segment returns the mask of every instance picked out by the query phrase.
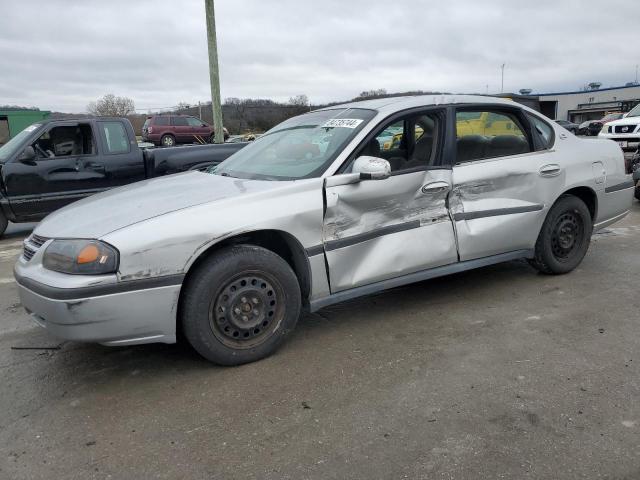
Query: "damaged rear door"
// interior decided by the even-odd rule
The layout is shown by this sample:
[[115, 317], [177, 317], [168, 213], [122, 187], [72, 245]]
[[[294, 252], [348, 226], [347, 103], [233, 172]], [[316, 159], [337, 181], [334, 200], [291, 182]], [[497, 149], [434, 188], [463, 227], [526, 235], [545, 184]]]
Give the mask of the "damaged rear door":
[[[323, 240], [329, 272], [330, 286], [332, 293], [456, 262], [457, 254], [453, 226], [447, 207], [447, 198], [452, 187], [452, 170], [441, 165], [444, 130], [444, 112], [432, 111], [408, 114], [398, 119], [397, 115], [384, 124], [358, 148], [352, 158], [364, 155], [386, 158], [392, 166], [392, 176], [383, 180], [361, 180], [351, 183], [348, 166], [344, 173], [327, 178], [325, 185], [326, 207], [323, 229]], [[402, 125], [402, 140], [400, 148], [386, 152], [381, 149], [385, 129], [391, 125]]]
[[[456, 112], [456, 155], [453, 176], [454, 187], [450, 199], [450, 210], [455, 222], [460, 260], [464, 261], [504, 253], [533, 249], [550, 203], [556, 198], [565, 182], [565, 174], [558, 156], [552, 149], [553, 129], [549, 127], [546, 138], [533, 128], [526, 114], [518, 107], [494, 107], [485, 105], [480, 107], [459, 107]], [[481, 132], [470, 132], [466, 125], [476, 117], [486, 117], [486, 122]]]

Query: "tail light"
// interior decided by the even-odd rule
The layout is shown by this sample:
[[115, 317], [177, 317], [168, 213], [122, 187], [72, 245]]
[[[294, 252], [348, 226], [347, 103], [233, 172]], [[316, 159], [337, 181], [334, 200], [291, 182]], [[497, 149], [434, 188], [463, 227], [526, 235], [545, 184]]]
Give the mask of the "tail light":
[[148, 127], [147, 128], [147, 132], [149, 133], [153, 133], [153, 130], [151, 126], [150, 126]]

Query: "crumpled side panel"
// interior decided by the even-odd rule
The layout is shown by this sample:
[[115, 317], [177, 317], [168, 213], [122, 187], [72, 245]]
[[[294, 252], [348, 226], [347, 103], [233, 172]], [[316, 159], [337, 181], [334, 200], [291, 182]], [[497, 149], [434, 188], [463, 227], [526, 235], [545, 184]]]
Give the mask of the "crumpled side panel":
[[[364, 181], [359, 183], [331, 186], [326, 189], [326, 208], [323, 235], [329, 270], [331, 292], [335, 292], [458, 261], [454, 232], [447, 206], [451, 172], [447, 169], [394, 176], [382, 181]], [[425, 188], [436, 182], [445, 187], [430, 192]]]

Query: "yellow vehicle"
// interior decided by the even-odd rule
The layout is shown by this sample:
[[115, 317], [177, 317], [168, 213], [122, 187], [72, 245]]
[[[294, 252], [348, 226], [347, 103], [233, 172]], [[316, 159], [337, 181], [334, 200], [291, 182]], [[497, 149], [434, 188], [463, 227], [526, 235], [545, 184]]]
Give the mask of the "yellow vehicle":
[[[402, 139], [403, 133], [396, 133], [390, 140], [384, 142], [382, 146], [382, 150], [387, 150], [400, 148], [399, 147]], [[423, 128], [416, 124], [415, 131], [415, 138], [416, 140], [421, 137], [424, 132]]]
[[457, 137], [461, 137], [471, 135], [495, 136], [502, 135], [516, 135], [523, 136], [521, 129], [516, 126], [513, 121], [508, 117], [490, 112], [466, 112], [462, 111], [457, 113], [456, 117], [457, 121]]

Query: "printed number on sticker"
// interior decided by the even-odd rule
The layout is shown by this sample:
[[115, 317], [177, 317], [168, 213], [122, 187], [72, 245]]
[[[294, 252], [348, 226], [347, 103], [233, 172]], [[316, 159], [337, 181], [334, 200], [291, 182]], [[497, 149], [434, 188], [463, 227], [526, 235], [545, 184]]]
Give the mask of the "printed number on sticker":
[[354, 129], [364, 121], [361, 119], [350, 119], [345, 118], [341, 119], [332, 119], [327, 121], [322, 127], [325, 128], [336, 128], [334, 127], [350, 128]]

